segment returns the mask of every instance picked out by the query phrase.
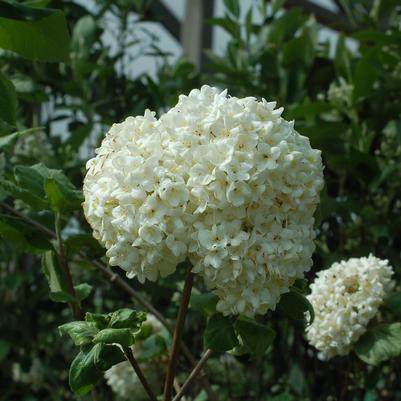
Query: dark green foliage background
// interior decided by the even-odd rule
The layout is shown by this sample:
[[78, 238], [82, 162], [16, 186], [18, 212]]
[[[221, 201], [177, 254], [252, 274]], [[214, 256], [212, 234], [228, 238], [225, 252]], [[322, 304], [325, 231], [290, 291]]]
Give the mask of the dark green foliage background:
[[[231, 95], [263, 97], [285, 107], [284, 117], [295, 120], [296, 130], [310, 138], [312, 146], [322, 150], [326, 182], [317, 216], [317, 245], [313, 267], [306, 277], [310, 283], [317, 271], [328, 267], [335, 261], [372, 254], [390, 260], [400, 292], [401, 208], [401, 17], [397, 1], [340, 1], [347, 14], [348, 31], [340, 35], [334, 51], [316, 35], [323, 26], [301, 8], [281, 8], [285, 1], [268, 2], [268, 7], [261, 6], [263, 21], [256, 24], [251, 11], [243, 10], [240, 19], [237, 1], [226, 1], [226, 17], [208, 21], [231, 35], [223, 57], [207, 51], [209, 63], [199, 72], [183, 58], [173, 64], [159, 46], [157, 37], [149, 31], [146, 40], [137, 40], [143, 21], [150, 21], [150, 1], [98, 0], [99, 11], [95, 13], [68, 0], [26, 2], [64, 11], [71, 40], [32, 54], [32, 49], [23, 47], [21, 51], [30, 60], [10, 51], [0, 52], [0, 151], [5, 162], [3, 179], [28, 188], [28, 199], [0, 187], [0, 201], [50, 229], [54, 229], [55, 211], [61, 201], [61, 223], [64, 228], [65, 246], [75, 284], [87, 282], [95, 289], [81, 304], [84, 311], [107, 313], [121, 307], [139, 307], [93, 265], [92, 260], [103, 256], [103, 251], [92, 238], [80, 208], [80, 195], [67, 186], [53, 197], [34, 185], [23, 166], [44, 163], [48, 168], [61, 170], [77, 188], [81, 188], [85, 164], [111, 124], [149, 108], [160, 113], [177, 101], [177, 96], [205, 83], [228, 89]], [[41, 268], [41, 254], [52, 248], [51, 237], [0, 204], [0, 401], [59, 401], [79, 399], [68, 388], [68, 367], [76, 351], [70, 341], [59, 336], [57, 327], [73, 319], [66, 303], [54, 303], [49, 298], [49, 286]], [[290, 319], [280, 306], [277, 311], [262, 318], [277, 334], [271, 347], [261, 359], [242, 354], [235, 359], [217, 353], [209, 362], [206, 370], [220, 400], [290, 401], [295, 400], [401, 400], [401, 357], [374, 366], [365, 364], [354, 355], [325, 362], [317, 360], [315, 350], [308, 346], [303, 337], [304, 322]], [[178, 270], [176, 274], [155, 284], [140, 285], [134, 280], [129, 282], [168, 319], [174, 319], [184, 272]], [[207, 313], [194, 306], [189, 313], [185, 336], [186, 342], [195, 355], [200, 356]], [[127, 58], [128, 47], [134, 47], [135, 53], [150, 55], [157, 68], [156, 77], [145, 73], [132, 80], [127, 71], [136, 69], [137, 57]], [[118, 49], [114, 53], [101, 39], [105, 29], [104, 14], [116, 19], [115, 33]], [[395, 322], [401, 320], [401, 296], [379, 315], [382, 322]], [[103, 382], [97, 386], [100, 400], [113, 400], [114, 396]], [[34, 132], [2, 141], [8, 134], [32, 128]], [[128, 15], [134, 10], [140, 17], [134, 25]], [[35, 209], [35, 194], [47, 204]], [[29, 135], [32, 139], [23, 152], [18, 150]], [[351, 89], [335, 94], [335, 88], [345, 84]], [[180, 377], [184, 379], [186, 366], [182, 360]], [[194, 397], [200, 390], [195, 385], [192, 389]], [[66, 126], [67, 135], [62, 131], [59, 121]], [[204, 292], [201, 283], [195, 282], [197, 289]], [[5, 17], [5, 9], [0, 8], [0, 16]], [[206, 399], [202, 394], [196, 400]]]

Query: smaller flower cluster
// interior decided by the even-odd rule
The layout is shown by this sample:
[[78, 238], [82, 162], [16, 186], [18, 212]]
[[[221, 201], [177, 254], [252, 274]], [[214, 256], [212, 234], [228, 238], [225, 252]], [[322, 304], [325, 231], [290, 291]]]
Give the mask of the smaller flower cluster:
[[391, 279], [393, 271], [387, 260], [382, 260], [371, 255], [369, 257], [355, 258], [333, 264], [329, 269], [318, 272], [317, 277], [311, 287], [311, 294], [307, 297], [315, 310], [315, 321], [306, 329], [308, 342], [319, 350], [319, 358], [325, 360], [337, 355], [345, 355], [349, 353], [353, 345], [364, 333], [370, 320], [375, 317], [386, 296], [392, 288], [394, 283]]
[[[104, 373], [107, 383], [118, 397], [124, 400], [131, 400], [134, 395], [135, 400], [139, 401], [149, 399], [138, 377], [134, 372], [132, 367], [128, 361], [124, 361], [112, 367]], [[140, 363], [140, 367], [151, 387], [155, 390], [162, 390], [164, 375], [164, 365], [159, 361], [164, 356], [159, 356], [146, 362]], [[160, 334], [163, 329], [163, 325], [152, 315], [148, 313], [146, 321], [141, 326], [147, 326], [150, 330], [150, 335]], [[132, 348], [135, 357], [143, 351], [143, 342], [138, 340]]]
[[327, 93], [327, 97], [330, 102], [339, 107], [344, 106], [348, 106], [351, 104], [354, 87], [353, 85], [346, 82], [344, 78], [340, 77], [339, 82], [337, 83], [333, 82], [330, 86]]

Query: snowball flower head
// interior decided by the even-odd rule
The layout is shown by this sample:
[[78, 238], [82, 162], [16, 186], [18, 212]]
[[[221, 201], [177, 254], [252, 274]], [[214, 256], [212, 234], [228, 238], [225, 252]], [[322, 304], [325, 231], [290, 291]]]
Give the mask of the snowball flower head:
[[309, 343], [318, 349], [320, 358], [326, 360], [338, 355], [345, 355], [349, 353], [353, 345], [364, 333], [370, 320], [376, 315], [387, 294], [391, 291], [393, 284], [391, 278], [393, 271], [387, 260], [382, 260], [371, 255], [369, 257], [355, 258], [333, 264], [329, 269], [318, 272], [317, 277], [311, 287], [311, 294], [307, 297], [314, 308], [315, 318], [313, 322], [306, 330]]
[[152, 112], [146, 111], [144, 116], [127, 118], [123, 123], [113, 125], [94, 158], [88, 161], [84, 187], [84, 211], [97, 239], [106, 247], [110, 264], [119, 266], [140, 280], [156, 280], [158, 276], [164, 277], [174, 272], [178, 263], [188, 257], [193, 265], [193, 271], [202, 275], [208, 285], [219, 297], [218, 310], [224, 314], [243, 314], [251, 316], [274, 308], [280, 297], [311, 265], [311, 256], [314, 249], [313, 215], [323, 183], [320, 151], [312, 149], [308, 139], [295, 131], [293, 123], [281, 118], [282, 108], [275, 110], [276, 102], [258, 101], [252, 97], [243, 98], [229, 97], [226, 92], [204, 85], [200, 90], [192, 90], [188, 96], [181, 95], [177, 104], [157, 120]]

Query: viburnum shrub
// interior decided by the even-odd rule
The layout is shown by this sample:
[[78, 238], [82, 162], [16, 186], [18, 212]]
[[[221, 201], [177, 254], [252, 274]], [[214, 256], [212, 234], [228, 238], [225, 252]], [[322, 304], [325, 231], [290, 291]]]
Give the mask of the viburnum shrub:
[[192, 272], [200, 274], [218, 297], [217, 310], [225, 314], [241, 314], [252, 316], [274, 308], [280, 297], [312, 264], [311, 256], [314, 250], [313, 216], [323, 184], [322, 167], [320, 151], [312, 149], [307, 138], [295, 131], [293, 123], [281, 118], [282, 108], [275, 109], [276, 102], [259, 101], [251, 97], [239, 99], [215, 88], [204, 86], [199, 90], [195, 89], [187, 96], [181, 95], [177, 105], [157, 119], [152, 112], [146, 111], [144, 116], [126, 118], [125, 122], [113, 125], [97, 152], [97, 156], [87, 163], [88, 170], [84, 182], [84, 211], [96, 237], [106, 248], [110, 264], [125, 269], [129, 278], [156, 280], [160, 276], [164, 277], [174, 272], [178, 263], [188, 258], [193, 266]]
[[[148, 109], [143, 116], [127, 118], [123, 123], [113, 125], [97, 152], [96, 157], [88, 161], [83, 190], [85, 199], [83, 206], [85, 215], [93, 230], [94, 236], [107, 250], [110, 265], [123, 267], [130, 279], [136, 277], [142, 284], [146, 279], [154, 281], [174, 273], [178, 265], [186, 267], [185, 282], [164, 385], [164, 401], [171, 399], [180, 342], [195, 273], [201, 276], [217, 297], [216, 311], [209, 319], [204, 338], [206, 352], [174, 400], [180, 398], [212, 351], [225, 351], [238, 347], [255, 355], [263, 355], [275, 336], [270, 327], [251, 318], [275, 308], [280, 298], [311, 267], [314, 248], [314, 213], [323, 184], [323, 169], [320, 151], [312, 149], [308, 139], [294, 130], [294, 123], [281, 118], [282, 108], [276, 109], [276, 103], [250, 97], [239, 99], [212, 87], [204, 86], [200, 89], [192, 90], [188, 96], [180, 95], [177, 105], [158, 118]], [[142, 326], [125, 324], [114, 328], [108, 319], [91, 340], [112, 348], [117, 344], [136, 372], [149, 398], [155, 400], [154, 390], [146, 377], [130, 347], [137, 339]], [[70, 383], [77, 393], [87, 392], [95, 381], [85, 380], [73, 368], [70, 372]], [[121, 361], [117, 354], [113, 361], [93, 365], [101, 372]], [[300, 292], [295, 291], [293, 303], [300, 300], [305, 309], [313, 310]], [[120, 365], [105, 374], [114, 384], [118, 382], [114, 374], [122, 371]], [[72, 368], [79, 364], [74, 360]]]

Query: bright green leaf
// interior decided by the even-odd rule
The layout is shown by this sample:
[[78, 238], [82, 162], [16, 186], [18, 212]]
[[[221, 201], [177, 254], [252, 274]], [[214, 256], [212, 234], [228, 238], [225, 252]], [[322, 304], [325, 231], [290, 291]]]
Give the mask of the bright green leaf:
[[48, 251], [43, 254], [42, 259], [42, 269], [47, 278], [49, 284], [50, 290], [50, 297], [53, 301], [58, 302], [69, 302], [74, 300], [74, 299], [69, 290], [67, 285], [66, 280], [56, 255], [54, 251]]
[[96, 335], [93, 340], [94, 343], [101, 343], [112, 344], [114, 343], [119, 344], [124, 347], [130, 347], [134, 342], [134, 337], [130, 329], [122, 328], [120, 329], [104, 329], [99, 332]]
[[81, 283], [81, 284], [74, 286], [75, 293], [76, 295], [76, 299], [79, 301], [81, 301], [85, 299], [89, 296], [93, 289], [93, 286], [90, 285], [86, 283]]
[[112, 328], [127, 328], [135, 330], [139, 329], [142, 323], [142, 322], [146, 320], [146, 314], [142, 312], [138, 312], [134, 310], [126, 308], [117, 310], [110, 315], [110, 321], [109, 326]]
[[89, 392], [93, 387], [103, 376], [103, 372], [105, 371], [114, 365], [125, 360], [124, 356], [120, 349], [116, 346], [103, 344], [95, 344], [94, 346], [88, 345], [83, 346], [80, 351], [71, 364], [69, 374], [69, 381], [71, 389], [78, 395], [83, 395]]
[[94, 323], [96, 327], [100, 330], [105, 329], [108, 325], [110, 320], [110, 316], [106, 314], [94, 313], [87, 312], [85, 315], [85, 321], [87, 322]]
[[102, 376], [102, 371], [96, 367], [96, 363], [100, 350], [105, 344], [97, 344], [93, 346], [88, 345], [83, 347], [70, 366], [69, 375], [69, 383], [72, 390], [78, 395], [83, 395], [89, 392]]
[[60, 334], [68, 334], [73, 341], [75, 345], [80, 346], [91, 343], [93, 339], [93, 337], [97, 334], [98, 330], [92, 325], [86, 322], [82, 321], [76, 321], [68, 323], [63, 325], [59, 326], [59, 330]]

